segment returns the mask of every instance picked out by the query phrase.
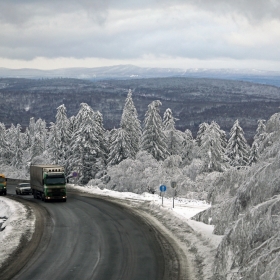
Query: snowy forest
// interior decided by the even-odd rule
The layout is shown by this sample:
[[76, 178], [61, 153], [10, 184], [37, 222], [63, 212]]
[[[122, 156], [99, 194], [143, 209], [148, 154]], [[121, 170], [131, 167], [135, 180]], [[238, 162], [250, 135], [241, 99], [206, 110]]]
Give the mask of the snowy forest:
[[129, 90], [125, 102], [119, 127], [108, 131], [103, 127], [103, 116], [99, 111], [95, 112], [87, 103], [81, 103], [79, 111], [76, 116], [67, 117], [67, 109], [63, 104], [57, 108], [56, 121], [48, 126], [44, 120], [31, 118], [29, 125], [23, 133], [21, 129], [21, 124], [12, 125], [7, 130], [2, 122], [0, 125], [0, 133], [1, 169], [12, 175], [15, 170], [20, 171], [23, 178], [29, 179], [29, 167], [31, 163], [57, 164], [63, 165], [69, 178], [74, 171], [79, 174], [78, 183], [84, 185], [90, 182], [100, 186], [122, 191], [129, 191], [140, 193], [148, 188], [152, 190], [157, 188], [161, 183], [168, 185], [172, 181], [177, 181], [179, 187], [177, 190], [181, 196], [193, 191], [201, 196], [201, 192], [195, 184], [197, 176], [215, 171], [222, 172], [232, 167], [239, 168], [245, 168], [258, 161], [259, 155], [268, 144], [265, 120], [259, 120], [257, 129], [252, 146], [248, 145], [242, 128], [237, 119], [233, 125], [229, 137], [215, 121], [200, 124], [199, 129], [195, 139], [189, 129], [183, 132], [176, 129], [176, 120], [173, 116], [171, 109], [166, 109], [161, 118], [160, 111], [161, 102], [157, 99], [148, 105], [143, 124], [139, 121], [136, 108], [133, 102], [131, 89]]
[[20, 125], [12, 125], [8, 129], [0, 122], [0, 141], [1, 171], [9, 178], [29, 179], [29, 164], [59, 164], [65, 166], [69, 181], [74, 171], [78, 173], [77, 183], [84, 186], [139, 193], [148, 192], [159, 192], [159, 186], [164, 183], [167, 187], [167, 195], [173, 195], [175, 190], [170, 187], [174, 180], [177, 185], [175, 194], [178, 198], [201, 199], [211, 203], [211, 207], [192, 218], [214, 226], [214, 234], [225, 236], [216, 250], [213, 271], [213, 280], [264, 279], [279, 279], [280, 271], [280, 214], [280, 113], [273, 114], [268, 120], [259, 119], [252, 146], [248, 145], [242, 127], [236, 119], [228, 136], [215, 121], [200, 124], [195, 138], [189, 130], [183, 132], [176, 129], [176, 120], [168, 108], [161, 116], [160, 111], [161, 101], [155, 100], [149, 104], [142, 125], [139, 121], [132, 97], [132, 91], [129, 90], [125, 102], [119, 127], [107, 131], [103, 125], [102, 113], [93, 111], [89, 105], [82, 103], [76, 116], [67, 117], [67, 109], [63, 104], [57, 108], [56, 121], [48, 126], [44, 120], [31, 118], [27, 129], [23, 132]]

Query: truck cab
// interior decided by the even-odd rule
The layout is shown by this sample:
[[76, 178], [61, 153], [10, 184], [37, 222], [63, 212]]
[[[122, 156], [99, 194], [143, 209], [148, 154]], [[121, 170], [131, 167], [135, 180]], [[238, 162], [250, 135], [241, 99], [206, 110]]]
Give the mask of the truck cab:
[[0, 174], [0, 194], [2, 195], [6, 195], [7, 191], [6, 186], [7, 188], [7, 179], [6, 179], [4, 174]]

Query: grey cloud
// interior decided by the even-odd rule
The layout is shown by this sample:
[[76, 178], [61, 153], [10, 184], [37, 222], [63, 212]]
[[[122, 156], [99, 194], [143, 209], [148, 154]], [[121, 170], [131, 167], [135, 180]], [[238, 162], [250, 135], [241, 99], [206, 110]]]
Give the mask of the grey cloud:
[[249, 47], [234, 46], [221, 40], [217, 40], [217, 35], [201, 36], [197, 38], [188, 37], [183, 39], [180, 31], [176, 32], [171, 28], [169, 30], [165, 30], [163, 34], [159, 34], [160, 31], [155, 29], [149, 33], [144, 30], [128, 30], [124, 31], [120, 34], [82, 33], [72, 31], [67, 33], [58, 30], [55, 34], [50, 32], [44, 34], [38, 31], [30, 36], [19, 35], [11, 37], [0, 34], [4, 43], [0, 47], [0, 57], [30, 60], [36, 57], [46, 57], [50, 58], [63, 57], [71, 57], [80, 58], [95, 57], [111, 59], [136, 59], [148, 54], [155, 54], [159, 56], [181, 57], [202, 59], [221, 58], [226, 57], [236, 59], [280, 59], [280, 54], [275, 46], [267, 46], [265, 53], [261, 47], [255, 46], [253, 49]]
[[236, 13], [244, 16], [251, 20], [255, 21], [260, 20], [271, 18], [280, 19], [280, 2], [277, 0], [244, 0], [240, 1], [234, 0], [229, 1], [219, 0], [213, 0], [209, 1], [205, 0], [189, 0], [189, 2], [198, 7], [202, 9], [209, 10], [213, 12], [224, 13]]
[[[221, 29], [216, 25], [211, 26], [207, 21], [201, 23], [181, 21], [167, 22], [166, 17], [161, 15], [159, 23], [149, 22], [148, 26], [137, 20], [136, 26], [114, 30], [114, 22], [105, 24], [110, 9], [138, 9], [159, 7], [168, 9], [171, 5], [188, 3], [210, 12], [220, 14], [229, 13], [246, 15], [251, 20], [270, 18], [278, 18], [280, 14], [279, 7], [279, 1], [263, 0], [226, 1], [218, 0], [175, 0], [171, 1], [163, 0], [159, 1], [153, 0], [124, 0], [120, 1], [112, 0], [59, 0], [0, 0], [0, 57], [14, 59], [23, 59], [30, 60], [36, 57], [54, 58], [59, 57], [71, 57], [80, 58], [95, 57], [111, 59], [136, 59], [148, 54], [154, 54], [156, 56], [184, 57], [201, 59], [222, 58], [226, 57], [236, 59], [280, 59], [280, 55], [275, 45], [266, 46], [264, 51], [261, 46], [251, 47], [232, 45], [224, 40], [227, 29]], [[81, 15], [87, 15], [89, 19], [83, 26], [85, 30], [76, 29], [76, 22], [71, 22], [68, 27], [62, 19], [56, 27], [45, 26], [41, 27], [40, 23], [45, 20], [52, 20], [55, 15], [59, 19], [69, 13], [74, 14], [82, 11]], [[6, 29], [1, 27], [1, 20], [14, 24]], [[91, 26], [93, 22], [99, 26], [94, 29], [86, 29], [86, 25]], [[193, 32], [186, 28], [187, 24], [193, 25]], [[21, 28], [22, 22], [27, 26]]]
[[270, 18], [280, 19], [280, 0], [244, 0], [240, 1], [236, 0], [172, 0], [174, 1], [166, 0], [89, 0], [12, 0], [1, 0], [0, 5], [0, 20], [11, 23], [22, 23], [31, 19], [36, 16], [53, 15], [63, 13], [72, 13], [81, 9], [87, 12], [91, 18], [101, 23], [105, 23], [108, 11], [113, 8], [118, 9], [133, 9], [154, 8], [159, 7], [164, 8], [168, 8], [178, 4], [190, 4], [201, 10], [210, 11], [211, 13], [224, 14], [237, 14], [242, 15], [255, 22]]
[[19, 25], [27, 23], [32, 20], [36, 17], [52, 17], [56, 15], [62, 14], [75, 13], [79, 11], [85, 11], [89, 17], [98, 22], [103, 23], [106, 19], [107, 14], [109, 5], [108, 7], [109, 0], [66, 0], [59, 0], [61, 1], [53, 0], [1, 0], [0, 5], [0, 22], [3, 22], [15, 25]]

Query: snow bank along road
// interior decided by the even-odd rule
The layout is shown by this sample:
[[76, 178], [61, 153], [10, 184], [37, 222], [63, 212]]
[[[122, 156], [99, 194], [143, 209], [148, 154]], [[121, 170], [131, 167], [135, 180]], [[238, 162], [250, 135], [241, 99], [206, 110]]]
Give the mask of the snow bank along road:
[[33, 211], [36, 217], [35, 233], [30, 241], [23, 237], [22, 243], [2, 267], [0, 273], [0, 279], [68, 279], [96, 279], [100, 280], [117, 279], [128, 280], [147, 279], [193, 279], [186, 255], [170, 235], [165, 232], [141, 210], [131, 212], [131, 208], [126, 208], [124, 200], [121, 204], [111, 203], [117, 200], [107, 198], [112, 202], [98, 198], [93, 195], [70, 191], [67, 203], [45, 203], [34, 199], [30, 196], [23, 198], [13, 198], [22, 202], [28, 209]]

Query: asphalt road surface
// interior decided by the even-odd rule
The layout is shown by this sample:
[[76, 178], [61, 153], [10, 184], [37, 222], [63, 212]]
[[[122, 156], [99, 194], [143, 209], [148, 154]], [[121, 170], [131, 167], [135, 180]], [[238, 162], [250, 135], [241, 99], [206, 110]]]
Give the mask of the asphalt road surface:
[[27, 280], [62, 279], [90, 279], [105, 280], [116, 279], [125, 280], [188, 279], [180, 276], [180, 273], [172, 272], [175, 267], [179, 272], [180, 266], [168, 240], [163, 240], [159, 233], [150, 224], [130, 213], [127, 208], [98, 198], [68, 192], [67, 202], [43, 202], [35, 199], [31, 196], [15, 196], [14, 186], [9, 185], [8, 190], [8, 196], [18, 199], [33, 209], [37, 217], [36, 224], [36, 231], [32, 240], [29, 244], [24, 244], [6, 270], [8, 279]]

